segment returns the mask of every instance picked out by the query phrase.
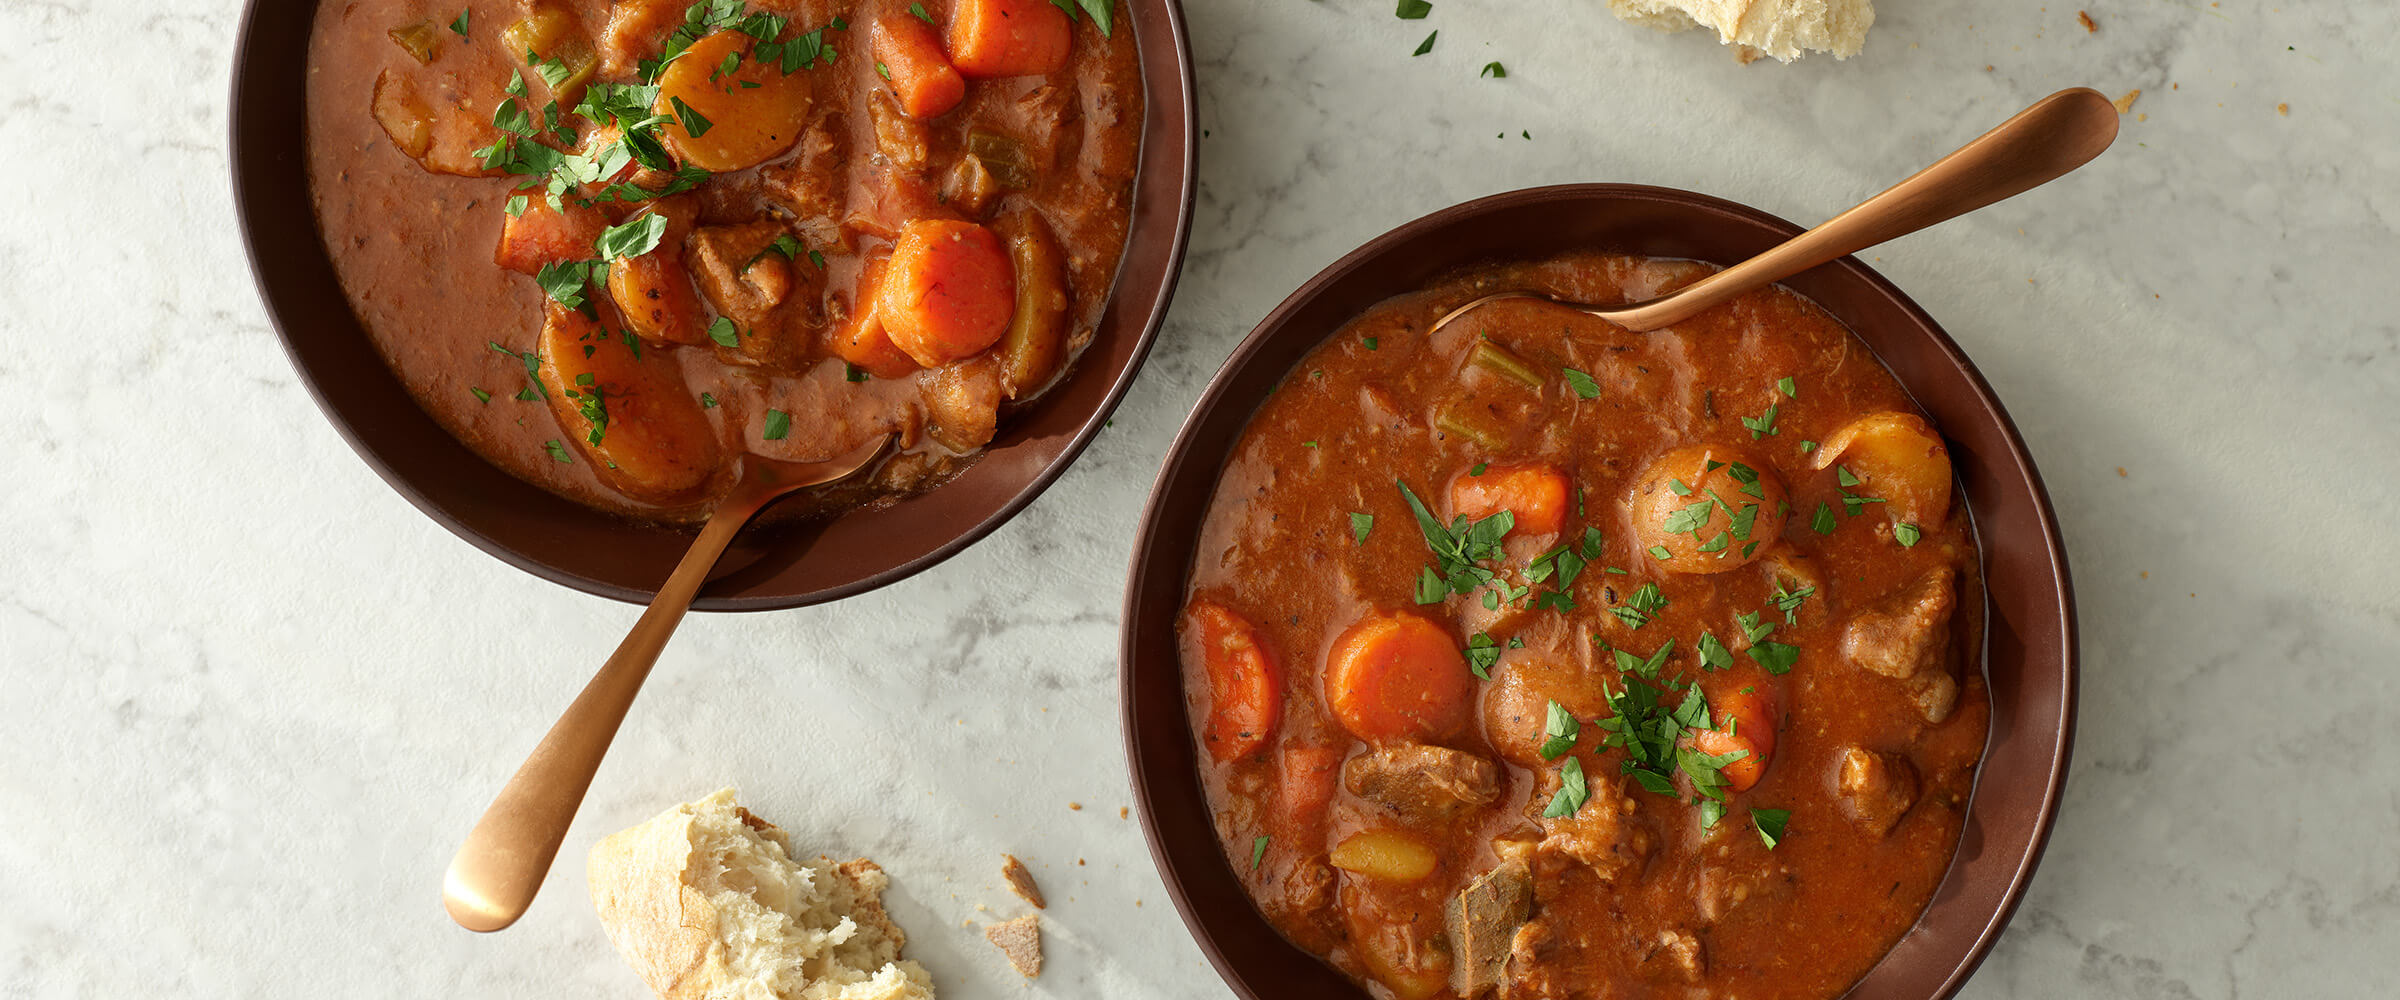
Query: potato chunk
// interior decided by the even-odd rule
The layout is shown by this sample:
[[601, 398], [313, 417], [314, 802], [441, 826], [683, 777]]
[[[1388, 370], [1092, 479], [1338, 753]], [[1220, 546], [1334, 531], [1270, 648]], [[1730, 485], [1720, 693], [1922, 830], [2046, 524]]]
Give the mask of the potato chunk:
[[1883, 498], [1892, 521], [1930, 531], [1942, 525], [1951, 502], [1952, 468], [1944, 442], [1925, 419], [1911, 413], [1879, 412], [1856, 419], [1834, 432], [1814, 454], [1813, 465], [1819, 470], [1838, 464], [1861, 481], [1851, 490], [1859, 496]]
[[722, 465], [718, 442], [696, 399], [687, 391], [676, 363], [663, 352], [639, 350], [585, 315], [554, 305], [550, 305], [537, 348], [541, 381], [562, 430], [611, 487], [638, 499], [665, 504], [698, 498]]
[[666, 219], [665, 230], [657, 245], [647, 253], [610, 262], [606, 285], [630, 328], [643, 339], [656, 343], [696, 345], [708, 342], [706, 311], [702, 306], [685, 261], [684, 242], [692, 230], [696, 204], [686, 196], [676, 196], [656, 202], [633, 218], [654, 214]]
[[1780, 537], [1789, 512], [1788, 495], [1780, 474], [1745, 448], [1721, 443], [1704, 443], [1680, 447], [1659, 457], [1637, 477], [1628, 501], [1638, 544], [1656, 566], [1669, 572], [1708, 574], [1725, 572], [1748, 564]]
[[[696, 41], [660, 74], [654, 113], [677, 116], [678, 121], [662, 128], [666, 141], [680, 160], [716, 173], [752, 167], [791, 148], [800, 139], [811, 104], [812, 90], [807, 70], [786, 74], [777, 66], [762, 65], [750, 57], [751, 38], [739, 31], [717, 31]], [[719, 74], [728, 56], [739, 56], [738, 67], [729, 74]], [[706, 122], [705, 126], [675, 105], [677, 101]]]
[[1393, 829], [1362, 831], [1352, 835], [1332, 849], [1328, 858], [1334, 867], [1372, 879], [1397, 882], [1415, 882], [1431, 874], [1439, 864], [1434, 850], [1409, 832]]

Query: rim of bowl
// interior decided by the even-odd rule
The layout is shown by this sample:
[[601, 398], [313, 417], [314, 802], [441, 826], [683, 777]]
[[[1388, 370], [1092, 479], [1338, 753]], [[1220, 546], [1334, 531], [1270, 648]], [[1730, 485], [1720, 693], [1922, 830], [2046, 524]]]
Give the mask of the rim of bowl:
[[[1367, 995], [1316, 958], [1282, 940], [1237, 887], [1235, 905], [1198, 897], [1191, 866], [1226, 865], [1213, 828], [1205, 831], [1206, 856], [1179, 860], [1166, 843], [1157, 799], [1174, 794], [1204, 800], [1177, 661], [1142, 672], [1144, 605], [1165, 598], [1167, 608], [1181, 608], [1195, 536], [1167, 538], [1162, 525], [1174, 479], [1197, 476], [1204, 495], [1212, 495], [1226, 459], [1266, 394], [1236, 390], [1233, 384], [1275, 342], [1306, 337], [1307, 342], [1265, 382], [1270, 386], [1341, 326], [1293, 333], [1292, 319], [1333, 286], [1406, 245], [1485, 216], [1528, 205], [1561, 202], [1663, 206], [1690, 213], [1696, 226], [1749, 225], [1786, 240], [1804, 228], [1750, 206], [1690, 191], [1649, 185], [1592, 183], [1539, 186], [1484, 196], [1418, 217], [1368, 241], [1326, 267], [1281, 301], [1238, 345], [1208, 382], [1166, 454], [1138, 524], [1120, 618], [1120, 718], [1132, 789], [1150, 855], [1188, 931], [1225, 984], [1246, 1000], [1271, 1000], [1282, 993], [1260, 991], [1217, 939], [1220, 921], [1251, 922], [1360, 997]], [[1962, 378], [1972, 407], [1988, 418], [2002, 445], [2000, 468], [2018, 478], [2039, 536], [2040, 594], [2055, 595], [2056, 620], [2028, 622], [2021, 629], [2055, 634], [2058, 651], [2057, 732], [2050, 734], [2036, 814], [1994, 906], [1953, 961], [1934, 954], [1927, 998], [1942, 1000], [1955, 994], [1988, 955], [2023, 899], [2053, 830], [2071, 760], [2079, 682], [2078, 623], [2065, 547], [2045, 485], [2015, 425], [1981, 373], [1953, 340], [1912, 298], [1852, 255], [1785, 279], [1785, 285], [1829, 268], [1895, 308]], [[1904, 935], [1843, 994], [1854, 995], [1918, 937], [1919, 927], [1960, 888], [1959, 862], [1980, 837], [1977, 807], [1986, 801], [1986, 765], [2003, 734], [1997, 703], [1961, 835], [1935, 893]], [[1175, 692], [1172, 724], [1141, 718], [1138, 678], [1171, 669]], [[1986, 570], [1996, 539], [1969, 503]], [[1437, 274], [1479, 261], [1508, 257], [1466, 252], [1427, 272]], [[1992, 603], [1987, 578], [1984, 670], [1991, 673]], [[1238, 406], [1240, 420], [1218, 445], [1217, 415]], [[1172, 615], [1146, 625], [1173, 639]], [[1418, 280], [1385, 293], [1384, 297], [1415, 290]], [[1188, 472], [1198, 461], [1213, 466], [1204, 472]], [[1857, 324], [1835, 314], [1855, 334]]]
[[[437, 499], [374, 441], [309, 360], [305, 336], [347, 325], [366, 336], [354, 312], [329, 322], [302, 315], [285, 299], [302, 294], [315, 280], [334, 281], [306, 182], [295, 192], [276, 180], [296, 169], [306, 181], [305, 87], [274, 91], [304, 75], [314, 14], [327, 0], [244, 0], [230, 79], [227, 135], [234, 206], [252, 279], [287, 358], [321, 414], [377, 477], [427, 517], [476, 548], [527, 573], [581, 592], [633, 604], [648, 604], [695, 529], [658, 525], [593, 510], [517, 479], [466, 448], [431, 421], [385, 365], [383, 400], [396, 393], [412, 415], [472, 463], [537, 493], [617, 524], [610, 534], [643, 544], [649, 562], [664, 562], [647, 587], [604, 579], [526, 551], [522, 536], [542, 529], [522, 519], [507, 529], [520, 537], [508, 540], [470, 522], [457, 499]], [[830, 524], [855, 515], [881, 513], [958, 485], [1044, 410], [1061, 404], [1055, 386], [1002, 431], [1002, 436], [940, 486], [889, 505], [742, 533], [691, 608], [700, 611], [763, 611], [802, 607], [854, 596], [910, 577], [965, 550], [1020, 513], [1066, 472], [1104, 427], [1147, 361], [1176, 290], [1187, 249], [1197, 190], [1197, 101], [1187, 27], [1177, 0], [1127, 0], [1126, 24], [1133, 27], [1145, 100], [1144, 134], [1132, 186], [1136, 194], [1132, 224], [1092, 343], [1079, 356], [1067, 379], [1098, 377], [1090, 365], [1102, 337], [1131, 335], [1134, 343], [1100, 396], [1055, 453], [998, 504], [962, 530], [926, 529], [946, 539], [900, 562], [840, 583], [756, 593], [719, 593], [736, 562], [773, 567], [777, 555], [798, 556]], [[296, 211], [305, 215], [320, 274], [289, 278], [289, 255], [308, 251], [285, 244], [267, 245], [268, 215]], [[1172, 212], [1151, 224], [1158, 235], [1144, 237], [1141, 193], [1161, 171], [1176, 189]], [[1128, 271], [1157, 267], [1156, 284], [1127, 289]], [[296, 8], [307, 15], [289, 20], [262, 18], [262, 10]], [[334, 294], [349, 309], [337, 281]]]

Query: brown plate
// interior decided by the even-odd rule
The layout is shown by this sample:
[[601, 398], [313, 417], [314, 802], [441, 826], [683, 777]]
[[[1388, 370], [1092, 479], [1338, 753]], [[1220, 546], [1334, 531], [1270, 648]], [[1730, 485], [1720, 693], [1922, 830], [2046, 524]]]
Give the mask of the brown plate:
[[[1369, 306], [1471, 264], [1591, 248], [1731, 264], [1799, 233], [1801, 228], [1754, 209], [1689, 192], [1633, 185], [1568, 185], [1507, 192], [1436, 212], [1379, 237], [1328, 267], [1283, 302], [1243, 341], [1210, 384], [1170, 450], [1145, 511], [1130, 570], [1121, 649], [1122, 712], [1135, 795], [1154, 859], [1185, 922], [1224, 980], [1249, 1000], [1367, 996], [1339, 973], [1284, 940], [1256, 911], [1225, 859], [1203, 794], [1174, 633], [1202, 519], [1223, 465], [1258, 405], [1306, 353]], [[1854, 258], [1846, 257], [1787, 280], [1784, 285], [1813, 299], [1860, 336], [1942, 429], [1978, 536], [1987, 584], [1985, 668], [1993, 701], [1990, 735], [1956, 856], [1919, 922], [1849, 994], [1882, 998], [1947, 998], [1970, 976], [2000, 934], [2034, 871], [2056, 813], [2073, 739], [2077, 652], [2074, 605], [2064, 552], [2046, 492], [2018, 433], [1989, 387], [1953, 341], [1908, 297]]]
[[[520, 481], [472, 453], [421, 411], [387, 367], [350, 310], [316, 227], [304, 152], [308, 35], [320, 0], [250, 0], [243, 21], [232, 78], [230, 133], [235, 197], [254, 274], [287, 353], [321, 409], [358, 454], [395, 490], [444, 527], [496, 557], [543, 578], [599, 596], [645, 604], [691, 543], [690, 531], [630, 521], [593, 510]], [[1104, 424], [1147, 354], [1171, 297], [1185, 248], [1195, 188], [1194, 92], [1183, 15], [1174, 0], [1126, 0], [1119, 23], [1134, 30], [1148, 108], [1127, 247], [1094, 339], [1066, 380], [1004, 426], [980, 459], [945, 485], [893, 505], [738, 538], [693, 607], [705, 610], [768, 610], [832, 601], [897, 581], [964, 549], [1017, 513], [1058, 477]]]

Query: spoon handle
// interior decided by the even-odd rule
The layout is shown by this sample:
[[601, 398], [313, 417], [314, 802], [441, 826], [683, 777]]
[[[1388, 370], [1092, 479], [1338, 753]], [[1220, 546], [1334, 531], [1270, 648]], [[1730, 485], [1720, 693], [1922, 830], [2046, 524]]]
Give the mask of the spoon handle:
[[691, 547], [618, 648], [540, 742], [488, 808], [455, 855], [444, 880], [444, 906], [454, 920], [465, 928], [486, 933], [506, 928], [525, 912], [543, 881], [597, 769], [639, 689], [709, 573], [739, 529], [763, 506], [764, 497], [744, 497], [745, 502], [720, 503]]
[[2088, 162], [2109, 146], [2118, 131], [2118, 112], [2108, 99], [2090, 88], [2072, 88], [2050, 95], [1925, 169], [1801, 235], [1671, 294], [1628, 309], [1607, 311], [1608, 318], [1635, 331], [1649, 330], [1672, 324], [1747, 291], [2016, 195], [2060, 176]]

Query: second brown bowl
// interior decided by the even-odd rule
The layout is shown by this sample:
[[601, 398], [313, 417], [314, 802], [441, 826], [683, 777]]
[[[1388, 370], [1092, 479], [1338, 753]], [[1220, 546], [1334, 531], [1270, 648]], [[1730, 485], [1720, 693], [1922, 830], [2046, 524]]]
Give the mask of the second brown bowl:
[[[1754, 209], [1686, 191], [1629, 185], [1569, 185], [1507, 192], [1437, 212], [1376, 238], [1318, 274], [1282, 303], [1242, 342], [1212, 381], [1166, 457], [1138, 531], [1125, 602], [1121, 654], [1122, 717], [1135, 795], [1154, 860], [1182, 917], [1207, 957], [1235, 992], [1252, 1000], [1367, 996], [1341, 974], [1284, 940], [1255, 909], [1223, 853], [1203, 791], [1178, 655], [1176, 628], [1201, 524], [1221, 469], [1259, 404], [1304, 355], [1368, 307], [1469, 265], [1589, 249], [1732, 264], [1799, 233], [1799, 227]], [[2073, 739], [2076, 680], [2076, 617], [2062, 543], [2038, 473], [2005, 410], [1956, 344], [1913, 302], [1855, 258], [1843, 258], [1783, 282], [1841, 320], [1864, 341], [1943, 430], [1982, 551], [1988, 600], [1984, 668], [1992, 701], [1990, 734], [1957, 851], [1944, 881], [1914, 927], [1850, 992], [1851, 997], [1934, 998], [1952, 995], [1992, 947], [2027, 886], [2055, 817]]]

